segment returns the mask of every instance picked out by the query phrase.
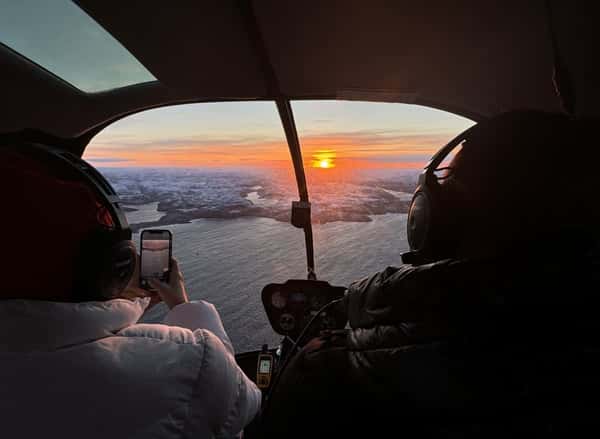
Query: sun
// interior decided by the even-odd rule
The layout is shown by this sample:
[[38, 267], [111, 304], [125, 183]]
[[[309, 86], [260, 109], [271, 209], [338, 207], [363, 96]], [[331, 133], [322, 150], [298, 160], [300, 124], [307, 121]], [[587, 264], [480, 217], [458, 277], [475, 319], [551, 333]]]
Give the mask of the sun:
[[336, 167], [335, 160], [336, 156], [336, 152], [332, 150], [321, 150], [315, 152], [312, 156], [312, 167], [322, 169], [330, 169]]

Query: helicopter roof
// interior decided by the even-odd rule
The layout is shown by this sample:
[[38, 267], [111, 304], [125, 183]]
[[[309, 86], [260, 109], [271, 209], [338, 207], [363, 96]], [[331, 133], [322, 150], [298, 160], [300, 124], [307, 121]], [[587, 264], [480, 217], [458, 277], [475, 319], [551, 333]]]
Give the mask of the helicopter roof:
[[335, 0], [307, 2], [256, 1], [180, 2], [174, 8], [170, 3], [118, 2], [101, 2], [81, 0], [76, 3], [135, 57], [155, 80], [92, 93], [84, 92], [15, 51], [0, 44], [0, 93], [4, 107], [0, 132], [34, 128], [64, 137], [74, 137], [132, 112], [163, 105], [188, 102], [270, 99], [348, 99], [414, 103], [446, 110], [478, 120], [514, 108], [529, 108], [558, 111], [561, 105], [552, 84], [553, 36], [570, 72], [578, 97], [578, 114], [589, 114], [597, 110], [590, 105], [597, 90], [583, 58], [592, 43], [590, 13], [583, 4], [553, 4], [552, 20], [543, 1], [505, 1], [485, 4], [474, 0], [450, 2], [365, 2], [357, 0]]

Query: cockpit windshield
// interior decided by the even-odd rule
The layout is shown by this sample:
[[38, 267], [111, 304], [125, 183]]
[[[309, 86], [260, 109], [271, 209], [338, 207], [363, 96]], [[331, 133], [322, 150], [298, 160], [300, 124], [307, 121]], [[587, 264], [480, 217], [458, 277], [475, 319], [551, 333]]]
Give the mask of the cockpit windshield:
[[474, 123], [469, 120], [451, 113], [415, 105], [351, 101], [295, 101], [293, 107], [303, 153], [309, 191], [313, 208], [312, 218], [314, 223], [316, 264], [318, 276], [335, 284], [347, 285], [354, 280], [372, 274], [386, 266], [400, 264], [400, 254], [408, 250], [406, 227], [407, 213], [419, 174], [434, 153], [455, 136]]
[[[277, 344], [281, 339], [272, 330], [263, 310], [259, 293], [267, 283], [307, 278], [304, 233], [290, 224], [291, 202], [298, 199], [298, 190], [282, 125], [273, 101], [188, 104], [149, 110], [118, 120], [98, 134], [87, 147], [84, 158], [100, 169], [120, 195], [139, 244], [139, 231], [150, 228], [169, 229], [173, 235], [173, 254], [180, 262], [191, 299], [205, 299], [215, 304], [221, 313], [225, 327], [238, 351], [257, 349], [264, 343]], [[455, 115], [414, 105], [337, 101], [298, 101], [292, 103], [299, 135], [312, 209], [317, 278], [339, 285], [344, 285], [389, 265], [399, 264], [401, 252], [406, 250], [406, 214], [419, 171], [437, 149], [473, 122]], [[157, 305], [145, 317], [145, 321], [160, 321], [167, 308]]]

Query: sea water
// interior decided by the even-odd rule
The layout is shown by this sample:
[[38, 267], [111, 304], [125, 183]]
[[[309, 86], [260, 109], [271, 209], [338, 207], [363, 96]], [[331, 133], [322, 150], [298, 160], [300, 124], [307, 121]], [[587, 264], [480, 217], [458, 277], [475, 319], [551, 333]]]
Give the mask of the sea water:
[[[173, 234], [173, 253], [180, 263], [190, 299], [202, 299], [213, 303], [221, 315], [225, 327], [237, 352], [259, 349], [263, 343], [277, 345], [281, 338], [270, 327], [260, 297], [261, 290], [267, 283], [282, 283], [289, 279], [306, 279], [306, 255], [303, 231], [288, 224], [268, 218], [248, 217], [233, 219], [198, 219], [190, 223], [159, 227], [169, 229]], [[317, 279], [327, 281], [334, 285], [347, 286], [352, 282], [381, 270], [390, 265], [399, 265], [400, 254], [408, 249], [406, 238], [406, 214], [385, 214], [372, 216], [370, 222], [346, 222], [340, 221], [313, 225]], [[164, 304], [160, 304], [147, 311], [142, 321], [157, 322], [163, 318], [167, 310]], [[134, 238], [139, 245], [139, 233]]]

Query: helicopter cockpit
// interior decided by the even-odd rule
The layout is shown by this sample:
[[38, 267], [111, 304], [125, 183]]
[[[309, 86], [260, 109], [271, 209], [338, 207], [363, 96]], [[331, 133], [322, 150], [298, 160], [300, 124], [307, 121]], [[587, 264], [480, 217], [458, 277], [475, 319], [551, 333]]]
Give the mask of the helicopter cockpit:
[[[183, 269], [191, 299], [205, 299], [217, 306], [246, 373], [260, 384], [261, 353], [273, 355], [270, 370], [274, 377], [282, 360], [323, 330], [343, 329], [348, 321], [341, 307], [329, 304], [343, 297], [348, 284], [385, 266], [400, 263], [400, 255], [409, 249], [405, 231], [408, 208], [420, 169], [440, 145], [474, 123], [465, 117], [416, 105], [333, 100], [291, 102], [301, 148], [291, 161], [276, 107], [273, 102], [234, 102], [183, 104], [142, 111], [109, 124], [90, 141], [82, 156], [107, 177], [119, 195], [139, 249], [143, 230], [168, 229], [173, 235], [172, 251]], [[159, 304], [145, 313], [143, 322], [161, 322], [168, 308]]]
[[[29, 1], [0, 3], [0, 83], [3, 109], [0, 124], [0, 140], [39, 144], [83, 158], [101, 172], [115, 189], [139, 248], [142, 231], [167, 230], [172, 236], [172, 252], [181, 266], [193, 298], [215, 303], [234, 345], [239, 366], [268, 398], [293, 355], [320, 333], [346, 329], [349, 320], [343, 308], [348, 284], [401, 261], [400, 255], [410, 248], [405, 232], [412, 198], [420, 175], [435, 152], [472, 125], [511, 110], [525, 108], [567, 114], [571, 117], [597, 117], [597, 87], [587, 55], [593, 50], [593, 14], [589, 7], [555, 2], [505, 2], [484, 6], [474, 1], [422, 4], [347, 1], [293, 2], [236, 0], [208, 3], [152, 4], [80, 1], [39, 2]], [[140, 321], [159, 323], [168, 309], [162, 303], [149, 308]], [[436, 169], [446, 171], [455, 150]]]

